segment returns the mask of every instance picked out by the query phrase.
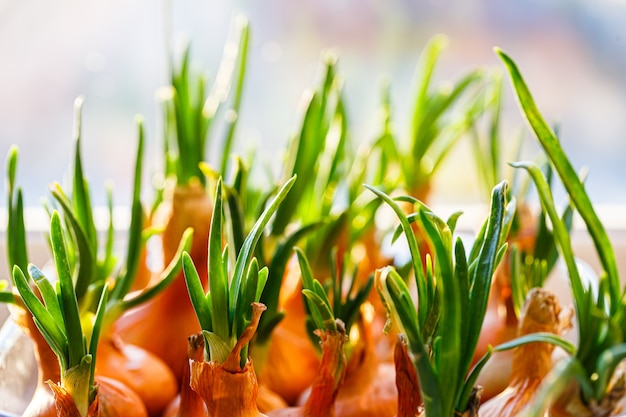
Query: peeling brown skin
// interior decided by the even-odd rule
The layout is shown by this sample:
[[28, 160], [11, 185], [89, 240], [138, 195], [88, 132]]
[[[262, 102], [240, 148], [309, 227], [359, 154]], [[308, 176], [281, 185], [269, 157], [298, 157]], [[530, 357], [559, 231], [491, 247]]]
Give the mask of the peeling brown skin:
[[[163, 292], [143, 305], [129, 311], [117, 320], [114, 326], [115, 332], [127, 342], [146, 349], [159, 357], [167, 363], [179, 382], [186, 365], [187, 337], [201, 330], [188, 294], [182, 271]], [[155, 224], [165, 223], [165, 227], [162, 238], [164, 264], [168, 264], [174, 256], [184, 231], [191, 226], [194, 230], [192, 245], [190, 255], [198, 272], [202, 285], [206, 290], [208, 283], [207, 261], [208, 253], [208, 238], [213, 209], [213, 204], [208, 194], [199, 182], [193, 182], [185, 186], [176, 186], [170, 199], [171, 205], [165, 216], [165, 220], [161, 222], [155, 219]]]
[[317, 331], [318, 336], [322, 339], [322, 360], [316, 377], [311, 388], [311, 393], [304, 405], [300, 407], [291, 407], [273, 411], [268, 413], [268, 417], [333, 417], [336, 415], [334, 406], [339, 390], [343, 383], [345, 375], [345, 364], [346, 360], [343, 351], [343, 346], [346, 340], [345, 329], [340, 325], [338, 331]]
[[[148, 417], [146, 409], [141, 400], [133, 391], [120, 382], [110, 378], [102, 377], [96, 377], [97, 393], [95, 400], [90, 404], [87, 417]], [[48, 380], [48, 384], [54, 394], [57, 417], [82, 417], [79, 412], [72, 398], [64, 388]]]
[[[553, 367], [552, 355], [555, 347], [548, 343], [531, 343], [514, 348], [512, 364], [511, 381], [507, 389], [497, 396], [484, 403], [479, 413], [483, 417], [511, 417], [519, 414], [534, 396], [536, 391], [546, 375]], [[571, 326], [571, 311], [567, 314], [563, 314], [557, 298], [554, 294], [544, 289], [534, 288], [529, 293], [521, 315], [518, 331], [518, 336], [526, 335], [537, 332], [545, 332], [560, 334]]]
[[406, 340], [400, 335], [398, 335], [395, 346], [394, 353], [394, 359], [396, 374], [396, 384], [398, 392], [398, 410], [397, 417], [418, 417], [422, 401], [417, 374], [414, 366], [409, 355]]
[[261, 313], [267, 308], [262, 304], [253, 302], [253, 313], [251, 323], [240, 336], [235, 346], [224, 363], [220, 364], [214, 361], [208, 362], [201, 360], [191, 360], [191, 376], [190, 383], [191, 387], [204, 401], [209, 417], [254, 417], [265, 416], [257, 408], [256, 400], [258, 395], [258, 383], [252, 362], [249, 358], [244, 367], [240, 367], [240, 360], [241, 352], [245, 345], [249, 343], [256, 331]]
[[[395, 372], [394, 365], [389, 362], [379, 362], [375, 349], [376, 347], [372, 333], [372, 317], [361, 314], [355, 325], [359, 331], [358, 339], [352, 348], [347, 362], [344, 381], [335, 401], [335, 412], [337, 416], [346, 417], [391, 417], [396, 415], [398, 403], [398, 394], [395, 381]], [[299, 403], [303, 404], [311, 392], [307, 392], [305, 397], [300, 399]]]
[[181, 390], [178, 396], [170, 404], [164, 413], [162, 417], [204, 417], [207, 415], [206, 407], [201, 397], [192, 389], [190, 384], [191, 380], [191, 361], [202, 361], [204, 356], [204, 342], [202, 332], [188, 337], [188, 351], [187, 356], [190, 363], [184, 370], [181, 382]]

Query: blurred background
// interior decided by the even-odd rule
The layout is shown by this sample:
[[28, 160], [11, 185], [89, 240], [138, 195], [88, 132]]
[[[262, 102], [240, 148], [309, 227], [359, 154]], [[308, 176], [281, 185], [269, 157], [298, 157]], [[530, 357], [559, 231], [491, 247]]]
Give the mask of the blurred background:
[[[456, 79], [475, 67], [504, 69], [492, 50], [497, 45], [516, 60], [547, 121], [558, 126], [562, 143], [577, 168], [589, 167], [587, 185], [594, 202], [601, 204], [626, 204], [626, 115], [626, 2], [615, 0], [522, 0], [511, 2], [488, 0], [301, 0], [227, 1], [205, 0], [110, 0], [106, 2], [65, 0], [51, 2], [0, 0], [0, 155], [5, 156], [13, 143], [20, 148], [18, 180], [25, 190], [26, 206], [38, 206], [51, 181], [61, 181], [69, 169], [72, 152], [73, 100], [81, 94], [85, 99], [83, 114], [83, 160], [97, 205], [105, 202], [104, 182], [113, 181], [116, 205], [130, 203], [132, 167], [136, 142], [135, 114], [145, 118], [147, 141], [147, 172], [158, 172], [162, 165], [161, 111], [154, 94], [168, 82], [166, 33], [171, 32], [175, 51], [187, 39], [191, 41], [192, 63], [214, 77], [235, 15], [242, 14], [250, 20], [251, 34], [249, 64], [235, 147], [244, 153], [257, 148], [256, 158], [277, 165], [277, 155], [297, 126], [299, 100], [306, 89], [318, 85], [321, 53], [332, 48], [339, 58], [338, 68], [345, 81], [344, 91], [352, 137], [357, 141], [371, 141], [378, 131], [377, 109], [380, 102], [381, 80], [390, 79], [394, 127], [401, 134], [408, 133], [415, 65], [428, 38], [444, 32], [450, 41], [436, 69], [436, 80]], [[472, 172], [470, 147], [462, 145], [449, 157], [436, 179], [434, 201], [465, 204], [485, 201]], [[525, 126], [513, 97], [510, 83], [505, 79], [504, 137], [512, 137]], [[525, 153], [531, 159], [537, 148], [530, 134]]]

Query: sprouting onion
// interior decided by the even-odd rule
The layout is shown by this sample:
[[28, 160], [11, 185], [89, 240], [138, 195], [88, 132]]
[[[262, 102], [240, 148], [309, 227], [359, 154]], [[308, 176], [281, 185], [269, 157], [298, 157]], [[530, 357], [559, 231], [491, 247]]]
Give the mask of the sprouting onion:
[[118, 259], [114, 252], [115, 233], [112, 194], [110, 188], [107, 192], [109, 223], [102, 243], [95, 223], [90, 196], [90, 188], [83, 169], [80, 146], [81, 142], [80, 123], [81, 119], [82, 99], [77, 99], [76, 104], [76, 120], [74, 165], [71, 194], [67, 194], [59, 183], [51, 185], [51, 192], [60, 211], [66, 231], [70, 270], [75, 280], [76, 297], [79, 304], [79, 314], [83, 320], [95, 311], [99, 295], [105, 285], [111, 287], [102, 325], [103, 334], [100, 342], [98, 375], [117, 379], [135, 391], [144, 403], [151, 415], [160, 414], [176, 394], [177, 379], [162, 360], [139, 346], [122, 342], [115, 333], [113, 325], [126, 311], [145, 303], [164, 291], [182, 270], [181, 258], [183, 250], [188, 250], [191, 245], [192, 230], [188, 229], [181, 238], [177, 253], [152, 284], [131, 294], [131, 288], [140, 268], [148, 268], [140, 263], [147, 238], [156, 231], [144, 227], [145, 222], [143, 208], [140, 196], [144, 138], [142, 118], [137, 117], [138, 143], [136, 155], [130, 224], [128, 229], [126, 255], [124, 259]]
[[[583, 184], [564, 151], [557, 137], [542, 116], [515, 62], [497, 47], [494, 51], [499, 55], [507, 70], [523, 114], [563, 184], [573, 205], [586, 225], [593, 241], [602, 267], [597, 293], [584, 284], [575, 259], [570, 237], [565, 225], [557, 214], [553, 197], [547, 182], [537, 165], [527, 162], [516, 163], [512, 166], [525, 169], [529, 173], [537, 188], [542, 206], [549, 216], [557, 244], [567, 267], [574, 299], [579, 337], [579, 342], [575, 355], [560, 362], [546, 378], [543, 388], [535, 399], [534, 405], [528, 415], [536, 415], [552, 403], [555, 408], [565, 409], [581, 404], [588, 411], [609, 414], [615, 406], [615, 399], [625, 388], [620, 384], [612, 385], [612, 377], [619, 362], [626, 357], [626, 345], [624, 337], [626, 333], [625, 304], [617, 269], [617, 264], [614, 251], [605, 228], [595, 211]], [[575, 390], [570, 383], [572, 380], [576, 381]]]
[[64, 236], [58, 212], [54, 211], [51, 218], [51, 242], [59, 285], [53, 286], [38, 268], [29, 264], [28, 274], [37, 285], [44, 302], [39, 300], [20, 267], [15, 265], [13, 275], [15, 285], [26, 306], [31, 313], [38, 328], [58, 358], [61, 370], [60, 387], [71, 396], [81, 417], [87, 416], [90, 405], [94, 402], [97, 392], [94, 380], [96, 360], [95, 356], [107, 301], [108, 285], [104, 286], [98, 298], [98, 305], [92, 320], [87, 328], [83, 327], [71, 273]]
[[493, 189], [490, 216], [468, 259], [462, 242], [459, 238], [453, 245], [454, 221], [447, 223], [422, 206], [413, 219], [421, 223], [434, 249], [433, 258], [427, 257], [427, 269], [423, 268], [417, 248], [417, 242], [408, 219], [396, 201], [384, 193], [370, 186], [366, 186], [391, 207], [399, 218], [409, 246], [418, 292], [416, 309], [408, 287], [404, 280], [393, 267], [383, 268], [377, 276], [377, 289], [384, 300], [394, 323], [402, 334], [406, 335], [409, 350], [412, 354], [419, 380], [421, 396], [425, 412], [429, 417], [445, 416], [450, 417], [456, 412], [462, 414], [467, 410], [480, 365], [468, 374], [470, 365], [486, 309], [489, 290], [493, 273], [506, 248], [503, 231], [507, 230], [505, 219], [511, 219], [506, 213], [513, 208], [505, 202], [506, 183], [502, 182]]
[[230, 269], [229, 246], [223, 247], [223, 188], [221, 178], [217, 182], [214, 204], [214, 212], [209, 239], [209, 292], [205, 293], [192, 259], [186, 251], [183, 255], [183, 270], [190, 298], [204, 337], [205, 362], [192, 361], [191, 386], [203, 399], [211, 416], [260, 415], [256, 403], [258, 385], [252, 364], [248, 357], [248, 344], [256, 330], [264, 305], [258, 302], [268, 276], [267, 267], [259, 268], [259, 263], [254, 257], [254, 250], [268, 222], [286, 196], [296, 180], [295, 176], [284, 184], [259, 218], [246, 238], [236, 259], [235, 267]]
[[[259, 270], [258, 263], [253, 256], [255, 246], [260, 238], [267, 223], [294, 184], [296, 177], [292, 177], [282, 188], [258, 220], [246, 239], [238, 256], [231, 279], [229, 276], [229, 266], [228, 248], [222, 249], [222, 228], [223, 186], [221, 180], [218, 180], [215, 196], [215, 213], [213, 217], [209, 242], [209, 272], [211, 279], [208, 293], [205, 295], [189, 254], [183, 253], [183, 270], [191, 299], [206, 340], [206, 356], [208, 360], [223, 363], [249, 322], [249, 307], [252, 302], [258, 302], [267, 278], [267, 267]], [[242, 367], [247, 359], [246, 349], [242, 353]]]

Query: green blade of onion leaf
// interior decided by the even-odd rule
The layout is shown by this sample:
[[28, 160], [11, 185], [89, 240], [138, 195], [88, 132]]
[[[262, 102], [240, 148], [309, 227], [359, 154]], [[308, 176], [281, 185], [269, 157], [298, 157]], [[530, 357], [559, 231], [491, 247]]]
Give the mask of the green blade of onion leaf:
[[269, 271], [268, 267], [264, 267], [259, 271], [258, 278], [257, 289], [254, 300], [256, 302], [260, 302], [260, 299], [264, 288], [269, 278]]
[[607, 233], [595, 210], [587, 193], [575, 170], [563, 150], [558, 139], [541, 114], [516, 64], [509, 56], [499, 49], [494, 49], [504, 63], [507, 69], [519, 103], [524, 114], [533, 131], [560, 177], [563, 184], [573, 204], [586, 224], [595, 246], [602, 265], [608, 276], [610, 290], [609, 294], [611, 302], [611, 313], [615, 314], [620, 307], [620, 284], [615, 254]]
[[302, 292], [309, 304], [311, 311], [317, 311], [319, 314], [312, 314], [317, 328], [329, 331], [337, 331], [337, 328], [334, 316], [331, 308], [328, 302], [316, 292], [307, 289], [303, 289]]
[[[582, 301], [585, 292], [575, 259], [568, 230], [556, 211], [550, 187], [538, 166], [530, 162], [520, 162], [510, 164], [516, 168], [522, 168], [526, 170], [534, 181], [540, 200], [543, 210], [548, 216], [552, 223], [553, 233], [567, 267], [574, 296], [577, 313], [577, 317], [581, 317], [584, 312], [579, 309], [582, 305]], [[585, 330], [582, 326], [579, 326], [579, 334], [583, 337], [589, 337], [582, 334]]]
[[[324, 209], [324, 205], [313, 199], [318, 198], [315, 192], [316, 184], [324, 182], [317, 175], [321, 159], [326, 155], [327, 135], [330, 123], [327, 116], [327, 109], [330, 93], [334, 90], [336, 75], [336, 56], [327, 52], [323, 57], [325, 72], [322, 82], [317, 91], [307, 92], [303, 99], [307, 101], [299, 131], [290, 144], [286, 173], [290, 175], [301, 175], [302, 179], [298, 181], [277, 211], [276, 217], [272, 224], [271, 234], [277, 236], [282, 235], [295, 214], [299, 213], [304, 224], [318, 221]], [[314, 211], [310, 207], [315, 207]]]
[[202, 332], [205, 338], [208, 354], [211, 361], [215, 361], [219, 363], [224, 363], [228, 357], [233, 347], [225, 340], [218, 335], [210, 331], [204, 330]]
[[92, 246], [88, 235], [73, 211], [72, 204], [63, 191], [60, 183], [53, 183], [51, 187], [51, 193], [60, 204], [65, 218], [68, 222], [76, 239], [76, 243], [81, 261], [79, 265], [75, 288], [76, 298], [81, 299], [85, 295], [94, 275], [93, 271], [96, 261], [96, 247]]
[[245, 240], [236, 262], [233, 274], [230, 293], [231, 297], [234, 297], [230, 307], [232, 316], [238, 303], [239, 296], [241, 289], [241, 282], [245, 272], [247, 269], [253, 255], [255, 247], [270, 219], [281, 205], [297, 179], [295, 174], [281, 187], [276, 196], [270, 204], [264, 211], [255, 223]]
[[[446, 47], [448, 40], [444, 35], [439, 35], [430, 39], [420, 57], [416, 72], [417, 84], [417, 90], [415, 96], [415, 102], [413, 112], [411, 137], [416, 142], [422, 125], [428, 99], [428, 91], [435, 64], [442, 50]], [[417, 148], [419, 144], [415, 143], [412, 147]]]
[[212, 320], [212, 313], [206, 297], [198, 274], [192, 259], [188, 252], [184, 251], [182, 255], [182, 264], [185, 280], [190, 298], [202, 330], [212, 331], [213, 327]]
[[84, 344], [84, 339], [77, 302], [77, 294], [75, 293], [65, 244], [66, 240], [62, 229], [61, 222], [58, 212], [54, 211], [51, 218], [50, 234], [53, 253], [58, 279], [59, 279], [61, 303], [68, 343], [68, 362], [70, 367], [79, 364], [85, 354], [86, 347]]
[[[239, 31], [239, 41], [236, 51], [231, 48], [226, 49], [232, 54], [231, 60], [237, 60], [236, 69], [235, 90], [232, 105], [226, 123], [225, 132], [225, 138], [223, 142], [223, 147], [220, 172], [223, 174], [227, 171], [228, 160], [231, 154], [232, 143], [240, 109], [247, 63], [249, 39], [249, 27], [248, 20], [241, 16], [236, 19]], [[229, 66], [236, 67], [233, 61]]]
[[209, 240], [209, 281], [210, 295], [213, 308], [212, 323], [212, 327], [203, 329], [210, 330], [222, 338], [227, 340], [231, 334], [231, 326], [236, 315], [235, 314], [229, 315], [230, 308], [229, 304], [228, 283], [228, 277], [224, 262], [228, 261], [227, 257], [223, 257], [222, 237], [223, 235], [222, 225], [223, 215], [223, 187], [221, 178], [219, 178], [216, 187], [210, 231]]
[[144, 244], [142, 237], [144, 222], [143, 220], [144, 216], [141, 200], [141, 177], [143, 161], [145, 135], [144, 134], [143, 119], [137, 116], [136, 121], [138, 132], [138, 141], [135, 162], [130, 225], [128, 231], [128, 235], [126, 259], [126, 270], [123, 275], [117, 281], [110, 295], [110, 299], [116, 299], [121, 300], [126, 296], [130, 289], [136, 276], [141, 256], [140, 253]]
[[62, 362], [66, 364], [68, 355], [67, 349], [68, 339], [65, 328], [59, 326], [63, 321], [57, 322], [53, 314], [50, 313], [33, 292], [22, 270], [16, 264], [13, 268], [13, 280], [18, 291], [24, 303], [38, 324], [39, 329], [46, 340]]
[[102, 290], [95, 315], [93, 326], [90, 339], [90, 343], [88, 353], [92, 355], [93, 358], [91, 363], [90, 382], [90, 387], [94, 387], [94, 379], [96, 363], [96, 355], [101, 331], [105, 315], [108, 295], [108, 284], [105, 284]]
[[[314, 280], [311, 267], [305, 253], [298, 247], [294, 248], [298, 259], [303, 284], [302, 285], [304, 289], [308, 289], [308, 291], [313, 291], [314, 285]], [[324, 319], [321, 315], [320, 311], [316, 308], [309, 308], [311, 317], [316, 327], [322, 329], [324, 325]]]
[[[422, 300], [426, 300], [425, 296], [427, 293], [424, 271], [417, 241], [409, 222], [401, 207], [392, 199], [388, 195], [372, 186], [366, 184], [363, 186], [372, 192], [386, 203], [393, 210], [400, 221], [407, 240], [412, 261], [412, 266], [416, 282], [418, 293], [418, 299]], [[420, 302], [418, 305], [418, 319], [421, 327], [424, 323], [430, 306], [428, 302]]]
[[7, 211], [8, 219], [6, 239], [7, 257], [10, 275], [12, 275], [12, 269], [14, 265], [18, 265], [24, 272], [28, 264], [28, 253], [26, 241], [26, 234], [24, 220], [23, 197], [21, 188], [15, 188], [15, 181], [17, 168], [18, 150], [17, 146], [13, 145], [9, 151], [7, 162], [7, 188], [8, 194], [7, 198], [8, 204]]
[[[120, 305], [120, 313], [137, 306], [151, 299], [170, 285], [182, 269], [182, 258], [183, 252], [189, 252], [191, 249], [193, 234], [193, 228], [189, 227], [184, 231], [180, 242], [176, 252], [172, 259], [166, 268], [162, 271], [156, 284], [142, 291], [137, 295], [130, 298], [126, 298], [122, 300], [113, 300]], [[106, 312], [109, 313], [109, 307]]]
[[106, 186], [106, 196], [108, 216], [109, 218], [106, 235], [104, 249], [104, 257], [97, 261], [96, 270], [97, 274], [95, 280], [98, 285], [102, 285], [107, 279], [111, 277], [115, 268], [117, 260], [113, 252], [115, 235], [113, 209], [113, 189], [112, 184], [110, 181]]
[[5, 291], [6, 286], [7, 282], [5, 281], [0, 281], [0, 303], [9, 304], [10, 304], [16, 303], [16, 296], [10, 291]]
[[451, 415], [455, 406], [454, 401], [457, 393], [462, 383], [462, 379], [465, 375], [465, 370], [461, 368], [462, 345], [461, 340], [461, 295], [458, 291], [459, 287], [456, 283], [453, 270], [450, 245], [451, 239], [451, 233], [446, 224], [444, 230], [436, 225], [438, 219], [420, 210], [421, 223], [434, 248], [434, 260], [438, 274], [436, 291], [441, 300], [442, 309], [437, 333], [441, 341], [438, 349], [433, 348], [433, 364], [436, 374], [440, 376], [439, 380], [441, 397], [444, 401], [443, 411], [444, 415]]
[[235, 312], [231, 334], [240, 334], [246, 328], [249, 323], [249, 316], [248, 312], [251, 311], [251, 304], [256, 301], [255, 298], [258, 291], [259, 279], [259, 267], [257, 259], [254, 257], [251, 261], [246, 274], [242, 283], [242, 294]]
[[74, 168], [72, 195], [73, 211], [79, 223], [82, 227], [88, 239], [90, 245], [93, 249], [97, 247], [97, 232], [96, 232], [88, 186], [83, 172], [80, 147], [82, 130], [82, 108], [84, 100], [83, 97], [78, 97], [75, 101], [74, 139], [75, 143]]
[[[455, 257], [454, 280], [455, 284], [458, 288], [459, 293], [461, 296], [459, 301], [460, 303], [461, 312], [468, 312], [470, 307], [470, 301], [469, 297], [470, 293], [470, 286], [469, 267], [467, 261], [465, 248], [460, 237], [458, 237], [455, 244], [454, 257]], [[466, 314], [461, 314], [461, 345], [465, 346], [469, 337], [469, 323], [466, 322], [470, 319]], [[471, 359], [468, 362], [468, 357], [473, 358], [474, 352], [467, 349], [463, 349], [463, 358], [461, 363], [464, 364], [471, 362]]]
[[391, 267], [384, 267], [378, 277], [379, 282], [377, 286], [382, 294], [389, 313], [401, 332], [406, 335], [409, 347], [413, 355], [425, 409], [429, 416], [444, 417], [440, 389], [437, 376], [430, 361], [430, 353], [427, 349], [421, 334], [421, 330], [415, 308], [409, 290], [401, 276]]
[[485, 354], [476, 363], [469, 372], [465, 381], [459, 394], [459, 399], [457, 402], [457, 407], [455, 415], [463, 415], [463, 412], [467, 409], [469, 401], [473, 391], [476, 386], [476, 383], [481, 372], [484, 367], [493, 354], [493, 348], [489, 345]]
[[[490, 214], [483, 239], [476, 243], [481, 245], [477, 257], [476, 268], [471, 272], [470, 305], [468, 322], [470, 330], [467, 334], [466, 349], [473, 352], [476, 346], [486, 311], [489, 293], [498, 255], [501, 249], [503, 226], [506, 210], [506, 191], [508, 183], [504, 181], [494, 187], [492, 191]], [[463, 368], [469, 367], [469, 362]]]
[[259, 301], [267, 306], [267, 310], [262, 314], [257, 331], [257, 342], [265, 340], [265, 338], [270, 336], [272, 329], [278, 324], [278, 320], [279, 296], [285, 271], [293, 250], [294, 245], [305, 236], [320, 227], [323, 223], [317, 222], [302, 227], [286, 237], [278, 246], [270, 263], [269, 268], [269, 275], [267, 279], [267, 285], [258, 288], [263, 290]]
[[576, 347], [569, 341], [553, 333], [547, 332], [537, 332], [517, 337], [511, 340], [498, 345], [493, 348], [494, 353], [512, 349], [530, 343], [549, 343], [561, 348], [570, 355], [573, 355], [576, 351]]
[[46, 308], [50, 314], [57, 323], [63, 323], [63, 316], [57, 295], [55, 289], [47, 278], [40, 269], [35, 266], [36, 265], [29, 264], [28, 269], [28, 273], [37, 286], [42, 297]]

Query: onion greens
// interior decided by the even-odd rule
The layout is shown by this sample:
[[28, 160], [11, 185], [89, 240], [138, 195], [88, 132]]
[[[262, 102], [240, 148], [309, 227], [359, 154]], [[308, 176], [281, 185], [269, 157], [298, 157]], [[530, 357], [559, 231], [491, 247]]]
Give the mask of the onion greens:
[[[187, 252], [183, 252], [183, 269], [190, 297], [205, 339], [205, 360], [224, 363], [251, 320], [252, 311], [251, 304], [258, 303], [268, 275], [267, 267], [259, 268], [259, 264], [254, 256], [254, 250], [267, 224], [285, 198], [296, 180], [295, 176], [286, 182], [259, 218], [246, 238], [238, 255], [232, 273], [229, 264], [228, 246], [222, 249], [223, 233], [223, 186], [220, 178], [217, 183], [215, 195], [214, 210], [209, 239], [209, 292], [205, 294], [195, 267], [191, 258]], [[247, 364], [247, 346], [241, 350], [241, 369]]]
[[426, 273], [421, 262], [416, 239], [408, 219], [396, 201], [384, 193], [371, 186], [366, 186], [394, 210], [399, 218], [409, 246], [418, 291], [417, 298], [417, 312], [408, 285], [392, 266], [386, 267], [378, 272], [376, 286], [388, 309], [393, 322], [407, 338], [409, 350], [413, 355], [426, 415], [433, 416], [452, 416], [457, 412], [462, 415], [468, 407], [477, 372], [469, 373], [472, 357], [486, 310], [488, 293], [493, 273], [506, 248], [505, 242], [507, 227], [505, 220], [510, 221], [511, 216], [506, 213], [514, 208], [505, 201], [506, 185], [504, 181], [493, 189], [490, 215], [468, 258], [462, 241], [458, 238], [454, 244], [450, 225], [432, 213], [427, 207], [418, 205], [418, 211], [415, 218], [426, 231], [434, 249], [433, 257], [427, 256]]
[[128, 230], [126, 256], [123, 263], [119, 262], [113, 253], [113, 242], [115, 235], [112, 195], [111, 191], [108, 192], [108, 206], [109, 222], [102, 250], [99, 240], [91, 204], [89, 184], [82, 169], [80, 124], [81, 120], [82, 101], [79, 97], [75, 104], [75, 146], [72, 191], [69, 197], [59, 183], [52, 183], [51, 192], [62, 213], [68, 238], [66, 244], [68, 256], [71, 261], [69, 267], [75, 283], [76, 298], [79, 300], [81, 312], [93, 312], [97, 306], [98, 295], [107, 280], [113, 284], [107, 302], [105, 328], [127, 310], [144, 302], [156, 295], [168, 286], [181, 270], [182, 266], [180, 261], [183, 250], [188, 249], [191, 243], [192, 233], [190, 229], [182, 236], [177, 255], [162, 272], [156, 284], [127, 298], [138, 270], [141, 251], [145, 249], [146, 239], [154, 232], [144, 228], [144, 213], [140, 197], [141, 191], [141, 177], [144, 143], [144, 132], [142, 119], [137, 117], [138, 143], [135, 164], [130, 226]]
[[200, 168], [200, 163], [205, 161], [208, 135], [218, 113], [222, 111], [229, 97], [234, 78], [234, 95], [231, 105], [225, 112], [226, 122], [225, 135], [220, 166], [223, 175], [226, 170], [240, 108], [247, 58], [247, 52], [249, 40], [249, 26], [246, 18], [240, 17], [234, 20], [238, 31], [238, 39], [230, 39], [224, 49], [224, 55], [211, 90], [207, 93], [207, 76], [203, 74], [192, 74], [190, 66], [190, 45], [186, 46], [180, 64], [177, 69], [170, 55], [171, 84], [167, 94], [162, 96], [165, 115], [165, 176], [176, 175], [176, 184], [185, 185], [192, 181], [199, 181], [205, 186], [206, 178]]
[[[497, 53], [507, 69], [522, 112], [558, 175], [573, 205], [584, 222], [593, 241], [602, 266], [597, 293], [585, 284], [578, 267], [567, 228], [556, 212], [555, 203], [546, 178], [535, 164], [528, 162], [515, 162], [514, 167], [523, 168], [529, 173], [537, 188], [542, 206], [549, 216], [559, 250], [567, 266], [575, 305], [579, 336], [579, 343], [575, 355], [562, 361], [548, 376], [543, 389], [536, 398], [531, 413], [537, 413], [558, 397], [568, 394], [565, 390], [569, 381], [575, 378], [580, 388], [580, 399], [585, 406], [591, 408], [605, 407], [608, 413], [615, 405], [610, 399], [612, 389], [622, 389], [618, 386], [611, 387], [610, 382], [618, 362], [626, 357], [626, 328], [624, 317], [626, 310], [618, 273], [615, 254], [607, 233], [594, 208], [581, 180], [571, 164], [556, 135], [543, 118], [516, 64], [507, 54], [496, 48]], [[577, 400], [571, 397], [568, 402]]]

